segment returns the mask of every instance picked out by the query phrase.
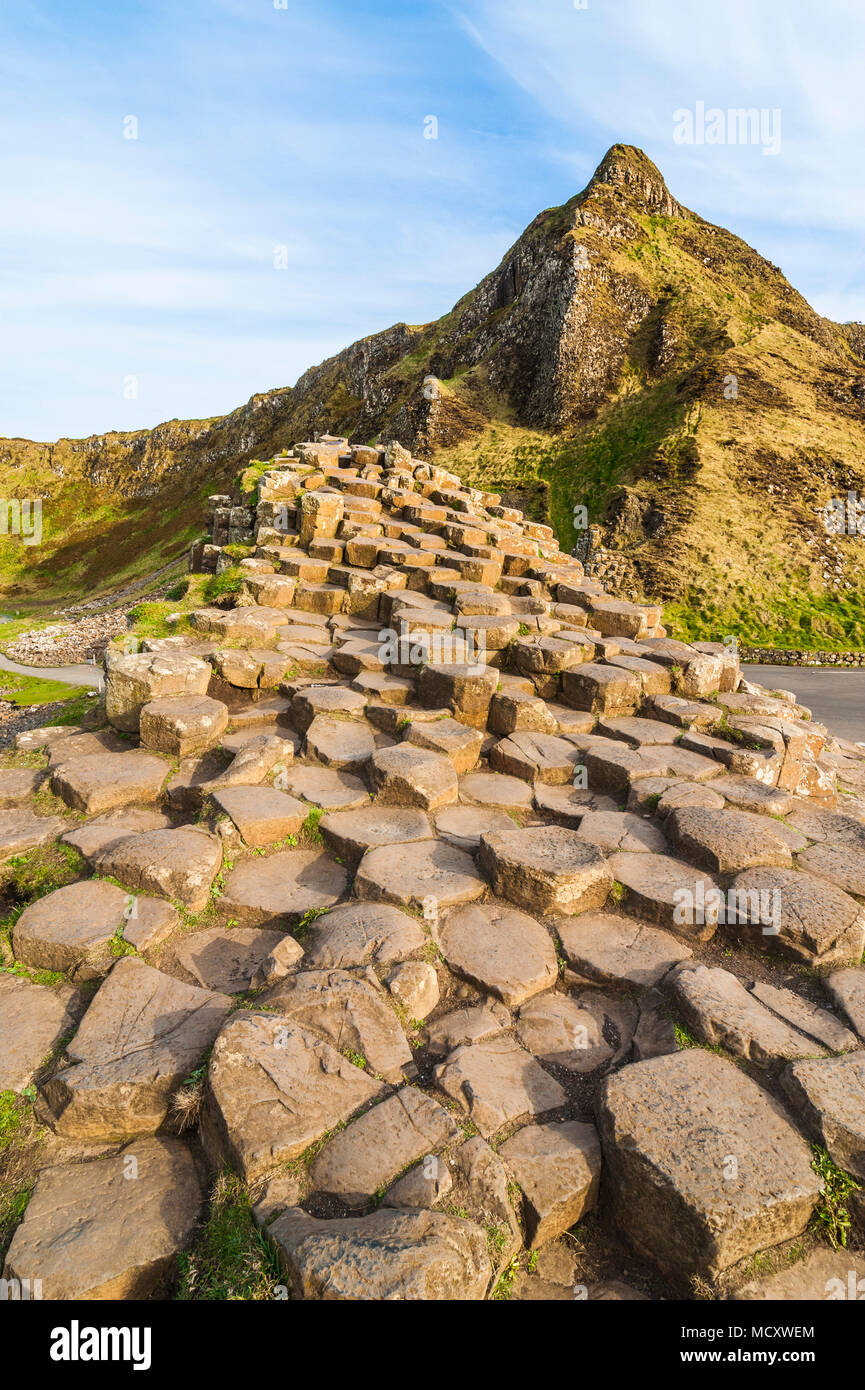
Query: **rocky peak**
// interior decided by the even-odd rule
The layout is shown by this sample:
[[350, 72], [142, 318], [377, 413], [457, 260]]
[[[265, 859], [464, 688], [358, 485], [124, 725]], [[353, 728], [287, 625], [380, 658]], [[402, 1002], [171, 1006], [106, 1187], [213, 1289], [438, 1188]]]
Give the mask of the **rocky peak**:
[[626, 198], [637, 211], [660, 214], [666, 216], [685, 216], [685, 211], [671, 195], [659, 170], [643, 151], [633, 146], [617, 144], [610, 148], [595, 171], [585, 191], [588, 197], [602, 186], [610, 186]]

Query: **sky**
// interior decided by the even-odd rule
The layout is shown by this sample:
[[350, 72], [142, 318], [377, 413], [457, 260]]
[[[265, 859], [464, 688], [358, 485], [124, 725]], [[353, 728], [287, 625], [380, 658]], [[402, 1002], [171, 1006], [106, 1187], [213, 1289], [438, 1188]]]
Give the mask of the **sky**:
[[[306, 367], [395, 322], [422, 323], [437, 318], [490, 271], [537, 213], [578, 193], [612, 143], [638, 144], [656, 162], [678, 201], [738, 234], [779, 267], [820, 313], [839, 320], [865, 320], [865, 100], [865, 5], [855, 0], [571, 0], [8, 0], [0, 14], [0, 436], [51, 440], [224, 414], [260, 391], [293, 384]], [[765, 139], [697, 143], [714, 108], [764, 111]]]

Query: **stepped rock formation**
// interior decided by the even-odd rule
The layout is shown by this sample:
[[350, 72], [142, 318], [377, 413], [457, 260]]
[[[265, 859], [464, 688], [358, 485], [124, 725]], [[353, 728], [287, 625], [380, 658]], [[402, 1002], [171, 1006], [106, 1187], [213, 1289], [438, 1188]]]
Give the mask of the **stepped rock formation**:
[[565, 551], [579, 545], [590, 572], [622, 597], [663, 600], [680, 636], [804, 647], [865, 648], [865, 590], [859, 533], [827, 531], [823, 509], [834, 499], [865, 492], [865, 353], [862, 324], [837, 325], [816, 314], [774, 266], [734, 235], [687, 210], [670, 194], [658, 169], [641, 151], [617, 144], [608, 152], [583, 192], [537, 216], [495, 269], [438, 321], [418, 326], [399, 324], [361, 340], [302, 375], [294, 387], [261, 393], [225, 417], [46, 445], [0, 440], [0, 480], [9, 495], [45, 496], [46, 543], [24, 554], [9, 581], [51, 592], [67, 573], [87, 588], [145, 557], [160, 563], [177, 553], [178, 533], [190, 536], [206, 483], [230, 484], [240, 463], [269, 458], [283, 443], [334, 428], [361, 444], [396, 438], [482, 489], [498, 492], [552, 527]]
[[[59, 837], [82, 854], [76, 881], [43, 896], [20, 915], [7, 948], [17, 974], [0, 973], [0, 1090], [34, 1086], [36, 1118], [48, 1128], [30, 1204], [18, 1203], [4, 1277], [37, 1281], [58, 1297], [144, 1297], [173, 1288], [179, 1254], [193, 1245], [212, 1179], [227, 1163], [250, 1189], [254, 1215], [295, 1299], [669, 1298], [744, 1288], [757, 1254], [804, 1235], [821, 1194], [807, 1141], [818, 1140], [838, 1164], [860, 1163], [865, 1120], [862, 1061], [865, 1038], [865, 757], [859, 746], [834, 738], [788, 695], [749, 684], [727, 647], [669, 640], [657, 606], [611, 598], [540, 524], [394, 442], [372, 449], [327, 435], [275, 457], [259, 477], [254, 507], [209, 498], [210, 539], [192, 547], [190, 569], [221, 577], [223, 593], [168, 636], [106, 655], [106, 726], [27, 731], [1, 771], [3, 857], [46, 854]], [[823, 1298], [836, 1263], [817, 1251], [796, 1282], [797, 1297]], [[131, 1160], [144, 1180], [125, 1209], [119, 1176]], [[591, 1220], [591, 1247], [560, 1238]]]

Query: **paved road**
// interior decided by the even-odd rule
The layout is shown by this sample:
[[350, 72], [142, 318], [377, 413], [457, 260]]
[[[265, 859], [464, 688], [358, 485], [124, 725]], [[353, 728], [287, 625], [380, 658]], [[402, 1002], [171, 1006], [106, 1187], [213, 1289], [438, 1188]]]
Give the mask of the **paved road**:
[[800, 703], [811, 709], [815, 719], [826, 725], [830, 733], [856, 741], [865, 741], [865, 669], [809, 668], [748, 664], [743, 662], [741, 670], [745, 678], [765, 686], [793, 691]]
[[81, 686], [86, 686], [102, 689], [104, 675], [101, 667], [84, 663], [53, 667], [36, 667], [21, 665], [0, 654], [0, 669], [44, 680], [51, 680]]

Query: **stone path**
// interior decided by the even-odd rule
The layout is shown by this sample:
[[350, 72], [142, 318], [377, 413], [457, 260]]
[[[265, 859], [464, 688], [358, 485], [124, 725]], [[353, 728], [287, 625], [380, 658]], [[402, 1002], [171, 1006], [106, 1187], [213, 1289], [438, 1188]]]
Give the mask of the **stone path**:
[[[179, 1253], [195, 1241], [216, 1173], [228, 1164], [249, 1188], [256, 1218], [296, 1299], [573, 1298], [576, 1285], [601, 1300], [762, 1294], [753, 1258], [795, 1239], [808, 1257], [789, 1289], [808, 1288], [833, 1269], [807, 1232], [822, 1195], [809, 1144], [819, 1144], [837, 1165], [865, 1179], [865, 756], [855, 744], [831, 737], [793, 697], [745, 682], [726, 648], [668, 640], [656, 606], [613, 599], [556, 545], [551, 530], [394, 444], [373, 447], [329, 438], [298, 444], [261, 473], [255, 506], [209, 498], [207, 540], [192, 547], [191, 570], [216, 574], [238, 563], [239, 593], [192, 615], [190, 631], [106, 655], [105, 728], [27, 730], [0, 770], [0, 869], [8, 886], [32, 856], [79, 852], [81, 866], [61, 888], [21, 898], [0, 971], [0, 1089], [29, 1094], [48, 1137], [31, 1195], [6, 1253], [6, 1277], [41, 1279], [53, 1297], [143, 1298], [172, 1288]], [[572, 1228], [592, 1230], [591, 1248], [562, 1240]], [[122, 1173], [132, 1164], [143, 1179], [125, 1199]], [[863, 1231], [854, 1225], [850, 1258], [859, 1261]]]

